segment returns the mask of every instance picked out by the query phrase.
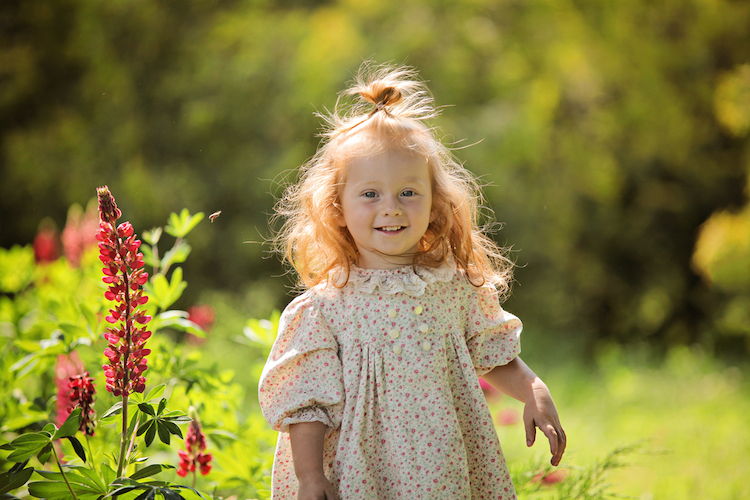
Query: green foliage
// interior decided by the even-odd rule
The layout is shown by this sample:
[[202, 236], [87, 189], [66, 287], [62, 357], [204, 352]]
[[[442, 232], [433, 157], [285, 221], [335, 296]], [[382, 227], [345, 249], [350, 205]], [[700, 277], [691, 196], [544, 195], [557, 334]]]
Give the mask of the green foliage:
[[[80, 267], [73, 267], [64, 258], [51, 263], [35, 264], [31, 248], [0, 249], [0, 262], [16, 264], [16, 274], [27, 278], [4, 280], [0, 322], [4, 334], [0, 339], [0, 394], [4, 397], [0, 410], [0, 427], [8, 441], [1, 447], [2, 493], [45, 498], [96, 498], [116, 496], [123, 498], [209, 498], [198, 490], [169, 480], [148, 480], [157, 474], [175, 477], [175, 466], [154, 462], [143, 454], [148, 447], [156, 456], [177, 459], [172, 436], [183, 439], [182, 426], [192, 420], [182, 411], [169, 409], [199, 406], [208, 438], [217, 451], [214, 472], [198, 485], [216, 491], [236, 491], [252, 497], [268, 488], [269, 459], [260, 457], [273, 447], [273, 434], [256, 414], [249, 419], [240, 412], [247, 396], [233, 381], [233, 372], [220, 368], [217, 363], [202, 367], [200, 351], [181, 345], [185, 333], [204, 340], [207, 334], [182, 311], [169, 309], [186, 287], [181, 268], [164, 265], [179, 246], [189, 249], [184, 239], [203, 217], [184, 211], [170, 219], [170, 231], [179, 237], [169, 252], [158, 258], [159, 228], [149, 234], [154, 272], [147, 288], [153, 295], [146, 308], [155, 315], [148, 347], [152, 349], [147, 376], [150, 387], [146, 395], [136, 393], [101, 410], [96, 435], [82, 442], [77, 438], [81, 409], [76, 409], [59, 428], [48, 420], [52, 419], [54, 372], [58, 356], [77, 353], [102, 388], [104, 377], [101, 371], [90, 367], [102, 364], [104, 346], [102, 318], [110, 304], [104, 300], [99, 261], [93, 250], [85, 254]], [[125, 414], [128, 448], [122, 457], [114, 449]], [[97, 407], [104, 405], [110, 394], [100, 389], [96, 402]], [[60, 472], [47, 471], [46, 464], [53, 455]], [[223, 473], [220, 459], [232, 464], [232, 474]], [[115, 468], [124, 459], [124, 476], [119, 478]], [[36, 467], [24, 467], [29, 460], [36, 461]]]
[[[507, 308], [538, 323], [537, 330], [567, 333], [590, 352], [601, 338], [625, 341], [644, 338], [663, 347], [712, 338], [717, 318], [726, 315], [733, 297], [712, 293], [690, 267], [696, 230], [713, 212], [740, 207], [746, 198], [748, 119], [749, 4], [730, 0], [519, 2], [510, 1], [278, 3], [243, 1], [104, 3], [27, 0], [3, 3], [2, 16], [14, 38], [0, 49], [0, 67], [5, 85], [0, 96], [0, 247], [32, 241], [42, 214], [50, 214], [61, 227], [70, 203], [86, 204], [94, 187], [108, 182], [123, 189], [121, 200], [136, 227], [158, 226], [173, 211], [168, 232], [178, 238], [193, 223], [178, 211], [185, 205], [223, 214], [213, 224], [197, 228], [192, 248], [179, 245], [166, 258], [166, 268], [180, 264], [192, 249], [191, 286], [182, 300], [192, 302], [211, 289], [265, 292], [265, 304], [252, 314], [261, 317], [288, 301], [280, 263], [263, 259], [264, 245], [268, 232], [268, 215], [284, 181], [316, 150], [318, 125], [312, 111], [329, 108], [363, 59], [404, 62], [417, 66], [445, 111], [436, 124], [461, 159], [487, 183], [487, 201], [505, 227], [495, 238], [519, 251], [517, 279], [525, 288], [511, 298]], [[21, 289], [31, 278], [16, 267], [0, 266], [3, 285]]]

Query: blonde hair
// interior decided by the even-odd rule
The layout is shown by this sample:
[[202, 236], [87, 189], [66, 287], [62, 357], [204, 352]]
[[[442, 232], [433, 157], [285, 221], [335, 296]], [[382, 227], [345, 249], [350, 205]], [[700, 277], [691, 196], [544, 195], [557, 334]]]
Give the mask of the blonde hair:
[[[494, 284], [501, 296], [507, 294], [512, 277], [512, 263], [479, 225], [479, 211], [482, 198], [481, 190], [474, 176], [455, 160], [449, 149], [436, 138], [434, 130], [426, 126], [424, 122], [438, 115], [431, 96], [412, 68], [364, 63], [350, 89], [343, 92], [332, 112], [318, 115], [325, 121], [321, 145], [313, 157], [301, 167], [299, 181], [288, 187], [276, 206], [276, 217], [286, 220], [273, 240], [274, 248], [296, 269], [302, 287], [312, 287], [327, 279], [332, 270], [345, 270], [345, 284], [348, 279], [351, 264], [357, 262], [357, 247], [347, 228], [339, 225], [341, 191], [346, 179], [346, 165], [352, 158], [370, 155], [386, 150], [399, 150], [418, 154], [427, 161], [432, 183], [432, 220], [414, 255], [413, 266], [437, 267], [449, 263], [465, 271], [471, 283], [479, 287], [487, 281]], [[358, 96], [354, 103], [344, 104], [342, 96]]]

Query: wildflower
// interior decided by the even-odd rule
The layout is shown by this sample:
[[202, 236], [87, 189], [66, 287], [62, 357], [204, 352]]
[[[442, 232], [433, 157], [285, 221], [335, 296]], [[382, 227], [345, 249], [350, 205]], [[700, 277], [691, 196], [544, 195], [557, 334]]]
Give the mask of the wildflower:
[[553, 471], [545, 473], [539, 473], [534, 476], [531, 480], [532, 483], [539, 482], [543, 485], [550, 486], [564, 481], [567, 475], [566, 470], [562, 469], [558, 469]]
[[497, 424], [503, 426], [508, 426], [517, 424], [521, 419], [519, 411], [514, 408], [504, 408], [497, 413], [496, 420]]
[[47, 223], [43, 222], [37, 234], [34, 239], [33, 245], [35, 261], [37, 263], [44, 263], [53, 262], [58, 259], [60, 252], [60, 247], [57, 230], [51, 222]]
[[70, 400], [75, 406], [71, 405], [68, 414], [78, 407], [82, 409], [79, 429], [88, 436], [94, 435], [96, 413], [93, 407], [94, 403], [94, 396], [96, 392], [93, 382], [93, 378], [89, 376], [88, 371], [83, 373], [69, 377], [68, 386], [71, 390], [70, 395]]
[[145, 348], [145, 342], [152, 335], [145, 325], [152, 319], [139, 307], [148, 302], [148, 297], [143, 293], [142, 286], [148, 281], [148, 274], [143, 270], [144, 264], [143, 254], [138, 251], [141, 243], [136, 237], [132, 226], [128, 221], [116, 226], [116, 221], [122, 214], [107, 186], [97, 189], [99, 204], [100, 222], [96, 237], [99, 242], [100, 259], [104, 264], [102, 280], [109, 286], [104, 296], [117, 304], [109, 310], [105, 320], [115, 326], [108, 327], [104, 335], [109, 344], [104, 352], [110, 363], [103, 365], [106, 378], [106, 389], [116, 396], [127, 396], [133, 392], [143, 393], [145, 386], [145, 378], [143, 374], [147, 368], [146, 356], [152, 351]]
[[194, 473], [198, 467], [202, 475], [207, 475], [213, 467], [211, 466], [212, 456], [210, 453], [204, 453], [206, 448], [206, 440], [196, 411], [194, 407], [189, 407], [189, 414], [192, 419], [185, 440], [185, 449], [178, 452], [180, 459], [178, 466], [177, 474], [181, 477], [185, 477], [190, 472]]
[[84, 366], [77, 352], [73, 351], [70, 355], [63, 354], [59, 354], [55, 363], [54, 376], [54, 382], [57, 389], [56, 408], [56, 422], [59, 428], [64, 423], [74, 407], [71, 398], [71, 392], [68, 384], [70, 377], [84, 373]]
[[96, 206], [90, 205], [84, 213], [79, 205], [75, 204], [69, 209], [65, 228], [63, 229], [61, 237], [64, 255], [71, 266], [76, 267], [80, 267], [80, 261], [83, 254], [88, 248], [97, 244], [96, 236], [97, 222]]
[[[188, 320], [191, 321], [200, 327], [204, 332], [208, 333], [211, 329], [215, 320], [215, 310], [209, 305], [195, 305], [188, 308]], [[189, 333], [186, 337], [187, 342], [194, 345], [200, 345], [205, 343], [206, 339]]]

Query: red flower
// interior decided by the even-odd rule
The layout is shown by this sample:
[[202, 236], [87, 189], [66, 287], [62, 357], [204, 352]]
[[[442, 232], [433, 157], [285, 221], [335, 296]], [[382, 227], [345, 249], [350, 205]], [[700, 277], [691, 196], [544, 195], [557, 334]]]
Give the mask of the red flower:
[[57, 230], [54, 227], [46, 225], [41, 227], [34, 239], [33, 245], [35, 260], [35, 262], [40, 263], [54, 262], [60, 256], [60, 247]]
[[541, 482], [541, 484], [550, 486], [564, 481], [567, 475], [567, 471], [563, 469], [559, 469], [546, 473], [539, 473], [534, 476], [531, 480], [532, 483], [537, 482]]
[[203, 330], [207, 332], [211, 329], [215, 320], [215, 310], [209, 305], [195, 305], [188, 308], [188, 320], [189, 320], [195, 323]]
[[[215, 310], [209, 305], [195, 305], [188, 308], [188, 320], [191, 321], [200, 327], [204, 332], [208, 333], [211, 329], [215, 320]], [[187, 342], [193, 345], [201, 345], [205, 343], [207, 339], [199, 337], [189, 332], [186, 337]]]
[[151, 319], [140, 307], [148, 301], [148, 297], [143, 293], [142, 286], [148, 281], [148, 274], [143, 270], [144, 262], [142, 253], [138, 251], [141, 243], [136, 237], [132, 226], [128, 221], [116, 226], [116, 220], [122, 215], [106, 185], [97, 189], [99, 202], [100, 222], [96, 237], [99, 242], [100, 259], [104, 264], [102, 281], [110, 286], [104, 296], [117, 304], [109, 310], [105, 320], [115, 326], [108, 327], [104, 335], [109, 344], [104, 352], [110, 363], [103, 365], [106, 378], [106, 389], [116, 396], [126, 396], [133, 392], [143, 393], [145, 386], [145, 378], [143, 374], [147, 368], [146, 356], [151, 352], [143, 346], [152, 333], [145, 326]]
[[95, 425], [94, 396], [96, 392], [93, 384], [93, 380], [86, 371], [77, 353], [73, 351], [69, 356], [64, 354], [58, 355], [55, 367], [55, 375], [54, 379], [57, 390], [56, 412], [57, 416], [56, 421], [58, 427], [62, 426], [72, 411], [79, 406], [82, 408], [82, 419], [79, 429], [89, 436], [93, 436]]
[[71, 392], [68, 384], [70, 377], [84, 373], [84, 366], [77, 353], [74, 351], [69, 355], [59, 354], [56, 359], [54, 381], [57, 389], [56, 410], [56, 422], [58, 427], [62, 426], [72, 410], [73, 403], [71, 399]]
[[206, 448], [206, 440], [195, 408], [190, 407], [189, 414], [193, 419], [188, 430], [185, 441], [185, 449], [178, 452], [180, 459], [178, 466], [177, 474], [181, 477], [185, 477], [190, 472], [195, 473], [197, 467], [203, 475], [207, 475], [213, 467], [211, 466], [212, 456], [210, 453], [204, 453]]
[[96, 392], [93, 383], [93, 379], [87, 371], [82, 374], [69, 377], [68, 385], [71, 390], [70, 395], [70, 399], [75, 405], [70, 407], [69, 413], [78, 406], [82, 408], [81, 416], [82, 417], [79, 429], [88, 436], [93, 436], [96, 424], [95, 420], [96, 414], [93, 407], [94, 403], [94, 396]]

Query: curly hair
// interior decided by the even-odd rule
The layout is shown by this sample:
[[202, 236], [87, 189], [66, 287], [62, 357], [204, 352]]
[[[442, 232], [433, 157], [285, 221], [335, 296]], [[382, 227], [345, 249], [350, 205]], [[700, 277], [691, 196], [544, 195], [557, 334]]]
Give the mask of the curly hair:
[[[347, 228], [339, 225], [341, 191], [346, 181], [347, 165], [352, 158], [373, 155], [386, 150], [398, 150], [417, 154], [427, 161], [432, 184], [432, 219], [413, 258], [414, 266], [438, 267], [447, 263], [465, 271], [471, 283], [479, 287], [487, 281], [495, 285], [500, 296], [507, 294], [512, 277], [513, 264], [479, 224], [481, 189], [475, 177], [454, 158], [451, 152], [424, 122], [439, 115], [431, 96], [412, 68], [364, 63], [352, 86], [341, 94], [332, 112], [317, 115], [325, 121], [321, 145], [313, 157], [301, 167], [298, 181], [288, 187], [277, 203], [275, 217], [285, 221], [273, 239], [274, 247], [297, 272], [302, 287], [312, 287], [327, 279], [332, 270], [343, 270], [347, 282], [351, 264], [356, 264], [358, 255], [357, 246]], [[347, 96], [358, 97], [354, 102], [345, 103]]]

